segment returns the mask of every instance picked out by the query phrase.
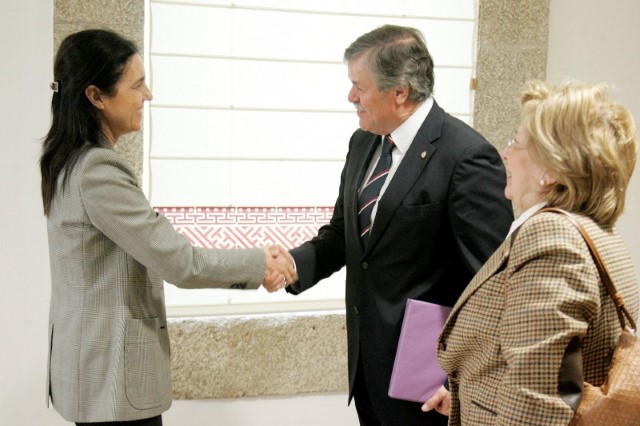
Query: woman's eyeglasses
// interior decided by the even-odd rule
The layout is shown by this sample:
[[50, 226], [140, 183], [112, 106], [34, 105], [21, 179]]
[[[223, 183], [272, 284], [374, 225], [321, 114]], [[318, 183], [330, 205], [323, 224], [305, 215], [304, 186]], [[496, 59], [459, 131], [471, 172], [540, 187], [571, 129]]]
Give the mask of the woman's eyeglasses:
[[507, 142], [507, 148], [511, 148], [514, 149], [518, 148], [522, 149], [526, 148], [526, 145], [522, 144], [523, 143], [518, 142], [516, 138], [513, 138]]

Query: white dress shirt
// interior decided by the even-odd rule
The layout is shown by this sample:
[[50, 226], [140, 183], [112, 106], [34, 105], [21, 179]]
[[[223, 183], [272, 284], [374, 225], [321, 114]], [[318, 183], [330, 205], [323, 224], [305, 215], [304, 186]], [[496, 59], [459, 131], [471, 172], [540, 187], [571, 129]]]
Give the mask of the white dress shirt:
[[[390, 170], [379, 194], [378, 200], [382, 197], [410, 146], [430, 111], [433, 105], [433, 99], [431, 96], [423, 102], [409, 118], [396, 129], [391, 132], [391, 137], [395, 144], [395, 148], [392, 152], [392, 162]], [[382, 147], [381, 143], [374, 154], [359, 192], [360, 193], [364, 184], [371, 176], [380, 157]], [[371, 222], [373, 227], [375, 217], [377, 210], [377, 202], [373, 208], [371, 215]], [[382, 140], [384, 143], [384, 134]]]

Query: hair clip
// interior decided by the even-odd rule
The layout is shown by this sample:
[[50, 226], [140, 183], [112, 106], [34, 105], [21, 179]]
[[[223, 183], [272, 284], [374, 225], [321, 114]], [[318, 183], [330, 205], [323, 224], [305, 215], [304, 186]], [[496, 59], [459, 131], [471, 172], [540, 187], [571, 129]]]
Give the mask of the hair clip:
[[53, 92], [59, 92], [59, 83], [57, 81], [53, 81], [55, 82], [50, 83], [50, 87]]

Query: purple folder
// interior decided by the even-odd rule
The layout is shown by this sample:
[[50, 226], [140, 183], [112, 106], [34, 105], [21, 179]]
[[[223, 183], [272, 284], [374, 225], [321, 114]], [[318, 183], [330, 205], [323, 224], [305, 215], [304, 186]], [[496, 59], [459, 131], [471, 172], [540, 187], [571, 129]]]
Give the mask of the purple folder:
[[436, 354], [438, 338], [452, 308], [418, 300], [408, 298], [389, 387], [388, 395], [393, 398], [423, 403], [431, 397], [444, 383], [447, 376], [438, 363]]

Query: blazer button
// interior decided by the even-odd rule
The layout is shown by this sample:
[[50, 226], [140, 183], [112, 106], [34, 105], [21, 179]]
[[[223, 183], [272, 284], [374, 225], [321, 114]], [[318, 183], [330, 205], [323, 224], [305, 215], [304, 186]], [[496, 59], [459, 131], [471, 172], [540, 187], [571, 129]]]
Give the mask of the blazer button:
[[247, 283], [245, 282], [241, 283], [235, 283], [230, 286], [231, 289], [244, 289], [247, 287]]
[[355, 315], [359, 315], [359, 311], [358, 307], [353, 307], [353, 312], [354, 310]]
[[369, 269], [369, 265], [368, 262], [364, 261], [366, 262], [362, 262], [361, 267], [363, 270], [367, 270]]

